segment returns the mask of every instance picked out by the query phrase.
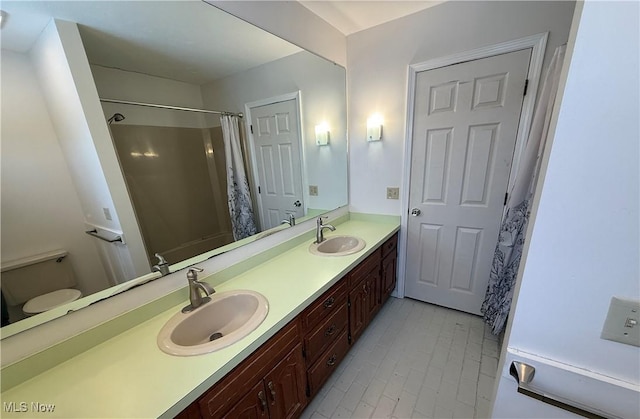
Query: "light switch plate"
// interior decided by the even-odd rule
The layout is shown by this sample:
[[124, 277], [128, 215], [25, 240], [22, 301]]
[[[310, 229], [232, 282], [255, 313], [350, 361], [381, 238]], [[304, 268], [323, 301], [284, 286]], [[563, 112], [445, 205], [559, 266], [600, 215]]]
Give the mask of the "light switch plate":
[[399, 199], [399, 188], [397, 187], [387, 187], [387, 199]]
[[318, 186], [316, 185], [309, 185], [309, 195], [312, 196], [318, 196]]
[[640, 346], [640, 301], [628, 300], [616, 297], [612, 297], [609, 309], [601, 335], [601, 338], [635, 346]]
[[106, 220], [111, 221], [112, 219], [109, 208], [103, 208], [104, 215]]

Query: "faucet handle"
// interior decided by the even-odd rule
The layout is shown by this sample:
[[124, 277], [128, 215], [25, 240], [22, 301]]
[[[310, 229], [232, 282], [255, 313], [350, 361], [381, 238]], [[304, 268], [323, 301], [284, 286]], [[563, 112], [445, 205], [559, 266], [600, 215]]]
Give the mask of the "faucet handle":
[[197, 274], [198, 272], [202, 272], [205, 270], [204, 269], [194, 266], [190, 268], [189, 269], [187, 273], [187, 279], [191, 281], [196, 281], [197, 279]]
[[165, 258], [158, 253], [154, 253], [156, 254], [154, 255], [158, 260], [158, 265], [163, 264], [167, 264], [167, 261], [164, 259]]

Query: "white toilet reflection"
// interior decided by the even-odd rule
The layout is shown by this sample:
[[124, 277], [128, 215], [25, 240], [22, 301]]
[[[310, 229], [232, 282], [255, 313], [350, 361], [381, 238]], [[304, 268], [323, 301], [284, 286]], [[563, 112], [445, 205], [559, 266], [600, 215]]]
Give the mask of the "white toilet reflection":
[[[25, 317], [35, 315], [76, 300], [82, 296], [82, 292], [74, 288], [77, 284], [70, 262], [67, 257], [68, 253], [63, 250], [56, 250], [51, 252], [36, 255], [21, 259], [3, 263], [1, 283], [2, 292], [8, 306], [13, 307], [22, 305], [22, 312]], [[20, 319], [11, 319], [15, 321]]]

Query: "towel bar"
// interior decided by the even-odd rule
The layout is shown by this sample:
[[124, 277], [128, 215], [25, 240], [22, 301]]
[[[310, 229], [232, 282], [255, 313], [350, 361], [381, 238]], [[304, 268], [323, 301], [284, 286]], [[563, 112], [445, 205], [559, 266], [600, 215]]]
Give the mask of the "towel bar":
[[109, 243], [119, 242], [123, 242], [122, 237], [118, 235], [114, 239], [110, 239], [103, 237], [99, 235], [97, 229], [92, 229], [94, 230], [85, 231], [85, 233], [91, 236], [99, 239]]
[[522, 394], [546, 403], [587, 418], [597, 419], [612, 418], [619, 418], [614, 416], [598, 410], [554, 395], [547, 394], [540, 390], [535, 389], [529, 385], [535, 374], [535, 368], [530, 365], [516, 361], [513, 361], [510, 367], [510, 375], [514, 377], [518, 383], [518, 387], [517, 391]]

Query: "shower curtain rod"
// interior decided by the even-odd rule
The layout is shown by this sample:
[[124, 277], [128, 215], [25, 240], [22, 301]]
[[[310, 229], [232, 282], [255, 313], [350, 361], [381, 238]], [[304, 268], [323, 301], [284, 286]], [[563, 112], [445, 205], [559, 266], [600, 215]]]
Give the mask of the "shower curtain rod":
[[243, 113], [238, 113], [218, 111], [209, 110], [193, 108], [173, 106], [157, 104], [120, 100], [101, 98], [100, 99], [101, 102], [113, 103], [129, 105], [141, 106], [155, 108], [195, 112], [211, 114], [228, 115], [243, 117]]

